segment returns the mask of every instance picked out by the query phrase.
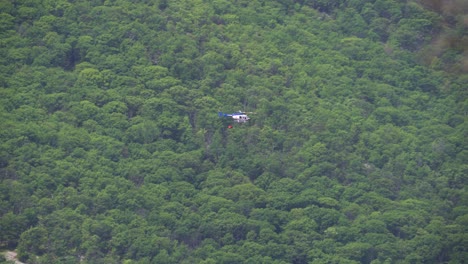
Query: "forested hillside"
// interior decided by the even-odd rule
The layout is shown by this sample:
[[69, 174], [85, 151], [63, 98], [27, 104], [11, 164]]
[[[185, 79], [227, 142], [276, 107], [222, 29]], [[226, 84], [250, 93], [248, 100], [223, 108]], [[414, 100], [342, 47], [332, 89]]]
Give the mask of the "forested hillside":
[[[393, 0], [47, 0], [0, 0], [0, 249], [17, 250], [19, 259], [26, 263], [310, 263], [464, 263], [468, 258], [468, 197], [466, 188], [468, 171], [467, 129], [468, 45], [468, 4], [462, 0], [441, 1]], [[218, 111], [231, 112], [240, 110], [252, 112], [250, 121], [227, 129], [228, 120], [218, 117]]]

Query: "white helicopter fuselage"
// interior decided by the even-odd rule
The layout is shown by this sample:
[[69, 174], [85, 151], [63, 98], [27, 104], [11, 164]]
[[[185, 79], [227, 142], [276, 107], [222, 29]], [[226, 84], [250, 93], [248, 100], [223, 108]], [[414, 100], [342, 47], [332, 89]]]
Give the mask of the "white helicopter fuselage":
[[234, 122], [240, 123], [244, 123], [251, 119], [247, 116], [245, 112], [243, 112], [239, 111], [231, 114], [224, 113], [222, 112], [218, 112], [219, 117], [228, 117], [232, 118]]
[[248, 121], [250, 119], [247, 115], [243, 114], [234, 114], [231, 116], [234, 121], [238, 123], [244, 123]]

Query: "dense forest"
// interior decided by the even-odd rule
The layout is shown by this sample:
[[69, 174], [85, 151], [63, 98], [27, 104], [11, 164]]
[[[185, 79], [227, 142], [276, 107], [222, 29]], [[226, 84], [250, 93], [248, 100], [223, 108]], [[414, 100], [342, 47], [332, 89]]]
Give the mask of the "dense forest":
[[[159, 0], [0, 0], [0, 250], [15, 250], [21, 262], [30, 263], [332, 263], [465, 263], [468, 259], [468, 194], [466, 189], [468, 170], [467, 128], [468, 98], [468, 2], [461, 0]], [[231, 112], [250, 111], [251, 121], [228, 128], [231, 120], [218, 117], [218, 111]]]

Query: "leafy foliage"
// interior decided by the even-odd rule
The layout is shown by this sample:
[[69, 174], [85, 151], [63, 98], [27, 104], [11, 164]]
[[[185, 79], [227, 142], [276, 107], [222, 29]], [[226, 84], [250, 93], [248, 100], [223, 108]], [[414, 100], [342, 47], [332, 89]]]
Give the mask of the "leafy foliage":
[[[468, 220], [466, 145], [466, 49], [454, 39], [465, 41], [466, 26], [462, 2], [452, 1], [445, 8], [434, 1], [367, 0], [363, 1], [230, 1], [80, 1], [0, 1], [0, 143], [0, 247], [18, 250], [20, 260], [30, 263], [449, 263], [461, 263], [467, 258]], [[216, 112], [240, 110], [255, 112], [249, 122], [227, 130], [228, 121], [219, 118]]]

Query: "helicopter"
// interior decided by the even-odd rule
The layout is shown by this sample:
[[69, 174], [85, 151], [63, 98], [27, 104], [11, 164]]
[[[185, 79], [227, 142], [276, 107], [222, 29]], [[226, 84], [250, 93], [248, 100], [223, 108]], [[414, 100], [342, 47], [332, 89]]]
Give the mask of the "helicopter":
[[[244, 123], [251, 119], [249, 118], [251, 117], [247, 116], [247, 113], [251, 113], [252, 112], [247, 112], [237, 111], [239, 112], [229, 113], [218, 112], [219, 117], [228, 117], [232, 118], [233, 121], [239, 123]], [[228, 128], [232, 128], [232, 125], [229, 125]]]

